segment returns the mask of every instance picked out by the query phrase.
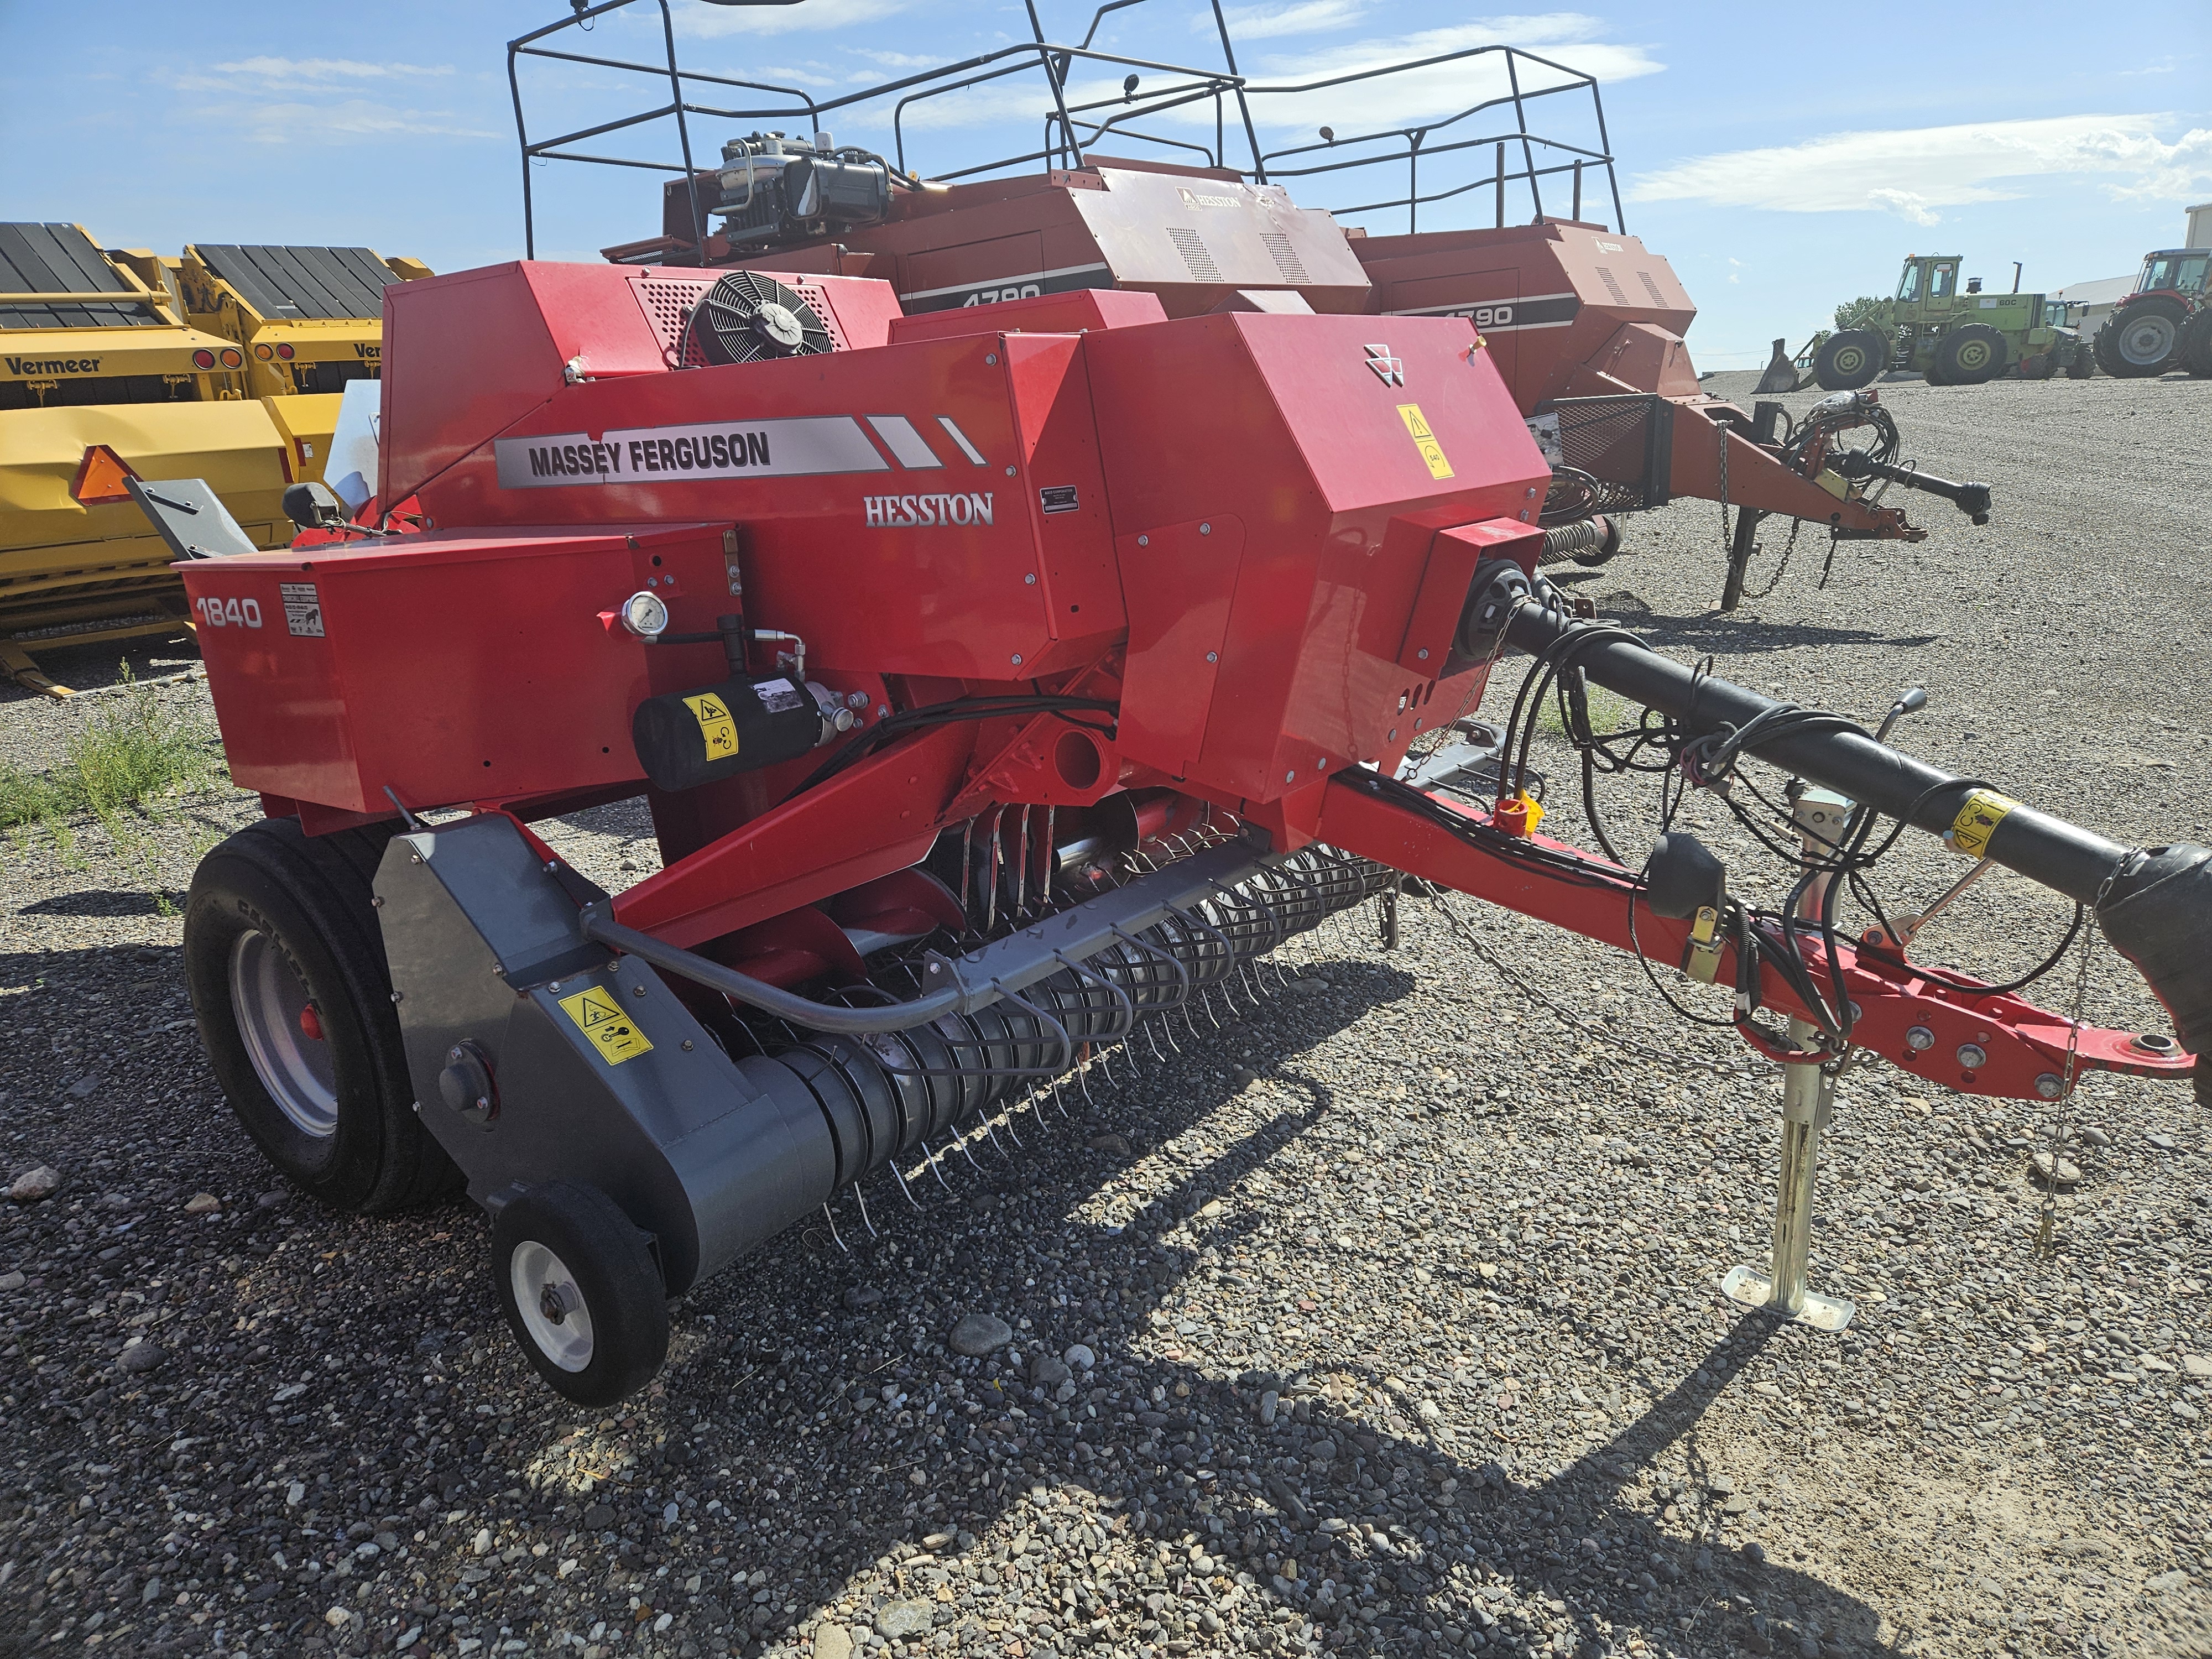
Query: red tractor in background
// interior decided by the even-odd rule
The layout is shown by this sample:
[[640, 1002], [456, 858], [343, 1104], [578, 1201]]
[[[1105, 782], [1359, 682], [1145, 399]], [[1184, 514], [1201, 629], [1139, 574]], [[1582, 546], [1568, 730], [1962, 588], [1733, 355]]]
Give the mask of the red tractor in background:
[[2212, 270], [2212, 249], [2198, 247], [2154, 251], [2146, 256], [2135, 290], [2120, 300], [2093, 339], [2096, 365], [2106, 374], [2121, 378], [2150, 377], [2179, 368], [2197, 376], [2212, 376], [2212, 304], [2208, 304], [2208, 270]]
[[[1718, 501], [1729, 562], [1721, 608], [1736, 607], [1760, 522], [1772, 515], [1825, 528], [1830, 539], [1921, 539], [1926, 532], [1882, 498], [1891, 485], [1942, 495], [1982, 524], [1990, 511], [1986, 485], [1950, 483], [1906, 460], [1897, 426], [1872, 390], [1828, 399], [1794, 426], [1778, 403], [1747, 409], [1703, 391], [1682, 337], [1697, 311], [1667, 262], [1625, 232], [1595, 79], [1514, 47], [1484, 47], [1285, 87], [1243, 80], [1224, 31], [1225, 71], [1192, 70], [1035, 41], [823, 102], [795, 91], [782, 108], [713, 111], [728, 118], [805, 123], [805, 136], [758, 131], [725, 143], [720, 167], [674, 164], [663, 190], [660, 234], [603, 250], [615, 263], [752, 269], [888, 279], [909, 314], [1103, 287], [1151, 293], [1171, 318], [1235, 307], [1374, 315], [1376, 361], [1392, 357], [1383, 318], [1457, 316], [1471, 321], [1554, 470], [1540, 520], [1581, 539], [1553, 556], [1601, 563], [1621, 544], [1617, 516], [1688, 495]], [[900, 119], [930, 101], [1042, 64], [1054, 101], [1042, 149], [953, 169], [942, 182], [911, 173], [902, 133], [890, 161], [823, 131], [830, 119], [861, 118], [896, 94]], [[1252, 112], [1291, 98], [1312, 105], [1434, 74], [1443, 63], [1472, 79], [1503, 68], [1503, 94], [1422, 124], [1262, 149]], [[1388, 169], [1387, 197], [1339, 213], [1406, 212], [1408, 234], [1381, 236], [1293, 201], [1285, 181], [1370, 181]], [[1534, 134], [1530, 107], [1559, 97], [1588, 98], [1595, 143]], [[599, 129], [532, 141], [519, 76], [513, 76], [525, 161], [608, 161], [574, 148]], [[1208, 101], [1218, 116], [1212, 147], [1160, 135], [1147, 125], [1176, 109]], [[1419, 231], [1422, 209], [1464, 198], [1491, 207], [1492, 228]], [[1612, 224], [1582, 217], [1587, 185], [1601, 183], [1611, 198]], [[1074, 79], [1084, 68], [1133, 71], [1092, 97]], [[1228, 166], [1224, 139], [1239, 128], [1250, 143], [1248, 166]], [[514, 43], [510, 64], [545, 51], [534, 42], [566, 23]], [[1528, 203], [1532, 222], [1507, 224], [1508, 191]], [[1168, 160], [1103, 153], [1159, 145]]]

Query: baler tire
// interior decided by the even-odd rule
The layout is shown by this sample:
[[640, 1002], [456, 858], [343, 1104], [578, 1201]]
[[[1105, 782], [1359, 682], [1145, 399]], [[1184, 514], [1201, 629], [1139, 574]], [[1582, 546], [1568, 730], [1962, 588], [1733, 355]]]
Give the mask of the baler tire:
[[[1832, 392], [1859, 389], [1875, 381], [1887, 368], [1889, 356], [1888, 342], [1872, 330], [1845, 330], [1833, 335], [1822, 344], [1815, 356], [1812, 374], [1822, 391]], [[1856, 367], [1838, 367], [1838, 359]]]
[[[594, 1188], [568, 1182], [530, 1187], [500, 1209], [491, 1226], [491, 1277], [511, 1329], [535, 1370], [558, 1395], [587, 1408], [610, 1407], [650, 1382], [665, 1362], [671, 1331], [664, 1284], [646, 1236], [612, 1200]], [[539, 1299], [525, 1308], [520, 1280], [536, 1287]], [[567, 1305], [546, 1306], [556, 1295]]]
[[[270, 819], [252, 823], [210, 850], [195, 872], [184, 921], [185, 974], [204, 1046], [234, 1114], [273, 1166], [302, 1192], [336, 1210], [383, 1214], [444, 1199], [461, 1187], [460, 1173], [417, 1117], [368, 878], [391, 832], [375, 828], [308, 838], [294, 818]], [[322, 1036], [292, 1038], [270, 1019], [270, 1006], [242, 1011], [238, 998], [258, 984], [280, 1010], [295, 1000], [313, 1009]]]
[[[1938, 343], [1934, 368], [1940, 368], [1947, 385], [1979, 386], [2002, 374], [2007, 365], [2008, 349], [2002, 334], [1985, 325], [1968, 324], [1949, 332]], [[1973, 349], [1978, 346], [1983, 350], [1978, 355]]]

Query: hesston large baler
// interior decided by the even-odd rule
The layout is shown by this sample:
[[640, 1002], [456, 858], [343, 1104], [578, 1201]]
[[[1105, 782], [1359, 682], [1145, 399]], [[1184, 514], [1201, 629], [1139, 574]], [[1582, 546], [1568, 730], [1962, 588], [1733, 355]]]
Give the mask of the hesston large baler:
[[[2061, 1097], [2082, 1067], [2185, 1079], [2212, 1031], [2212, 852], [2120, 846], [1894, 751], [1848, 721], [1776, 702], [1668, 660], [1619, 629], [1577, 620], [1535, 568], [1548, 469], [1474, 327], [1456, 317], [1394, 321], [1392, 378], [1372, 368], [1371, 319], [1241, 310], [1170, 319], [1151, 296], [1090, 290], [911, 317], [872, 279], [518, 263], [388, 289], [383, 494], [419, 501], [429, 532], [188, 562], [231, 769], [270, 814], [208, 854], [192, 884], [184, 948], [202, 1036], [238, 1116], [287, 1176], [336, 1207], [380, 1212], [465, 1186], [492, 1216], [492, 1278], [531, 1363], [569, 1399], [604, 1404], [653, 1376], [667, 1345], [666, 1301], [864, 1182], [903, 1182], [934, 1156], [1255, 977], [1271, 950], [1332, 915], [1424, 888], [1469, 893], [1735, 989], [1734, 1023], [1786, 1075], [1784, 1186], [1771, 1264], [1738, 1290], [1819, 1323], [1845, 1316], [1803, 1284], [1811, 1170], [1833, 1073], [1848, 1056], [1881, 1057], [1934, 1086], [2028, 1100]], [[1835, 892], [1909, 825], [2075, 897], [2166, 1002], [2180, 1037], [2097, 1030], [1835, 930]], [[1792, 773], [1805, 856], [1787, 915], [1735, 900], [1715, 858], [1678, 830], [1639, 871], [1536, 833], [1515, 756], [1550, 684], [1575, 708], [1590, 683], [1646, 706], [1644, 757], [1687, 787], [1722, 789], [1751, 757]], [[1406, 778], [1408, 754], [1460, 724], [1505, 650], [1533, 655], [1532, 684], [1501, 746], [1494, 805]], [[639, 795], [649, 803], [665, 867], [617, 895], [596, 889], [531, 830], [533, 820]]]

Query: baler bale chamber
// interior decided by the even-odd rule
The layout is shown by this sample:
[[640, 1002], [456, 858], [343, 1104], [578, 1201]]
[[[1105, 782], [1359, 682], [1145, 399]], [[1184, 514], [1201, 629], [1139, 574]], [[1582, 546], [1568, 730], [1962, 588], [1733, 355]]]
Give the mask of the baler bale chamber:
[[[848, 1189], [916, 1179], [932, 1158], [1224, 994], [1247, 996], [1277, 945], [1371, 898], [1457, 889], [1734, 985], [1745, 1036], [1801, 1078], [1866, 1051], [1956, 1089], [2036, 1098], [2087, 1066], [2184, 1078], [2208, 1031], [2203, 938], [2212, 854], [2121, 848], [1894, 753], [1860, 730], [1679, 669], [1620, 630], [1575, 620], [1536, 570], [1548, 468], [1465, 319], [1395, 320], [1389, 375], [1373, 368], [1370, 319], [1242, 309], [1169, 319], [1152, 295], [1087, 290], [907, 318], [884, 283], [837, 276], [523, 263], [412, 283], [387, 293], [382, 496], [417, 501], [428, 532], [187, 563], [215, 698], [234, 775], [270, 812], [204, 861], [186, 911], [186, 960], [202, 1035], [238, 1116], [289, 1178], [338, 1208], [386, 1211], [465, 1187], [491, 1215], [492, 1276], [524, 1352], [563, 1395], [598, 1406], [641, 1386], [666, 1352], [666, 1303]], [[1828, 912], [1785, 917], [1737, 903], [1686, 836], [1643, 872], [1536, 835], [1524, 791], [1473, 802], [1436, 782], [1435, 739], [1478, 746], [1468, 712], [1504, 652], [1531, 653], [1538, 675], [1610, 685], [1654, 710], [1666, 756], [1713, 785], [1753, 754], [1849, 798], [1850, 830], [1807, 867], [1865, 869], [1876, 821], [1929, 828], [2089, 903], [2173, 1010], [2181, 1038], [2089, 1030], [1835, 933]], [[642, 796], [665, 867], [611, 896], [564, 864], [529, 827], [547, 817]], [[1802, 1311], [1804, 1286], [1777, 1267], [1772, 1300]]]

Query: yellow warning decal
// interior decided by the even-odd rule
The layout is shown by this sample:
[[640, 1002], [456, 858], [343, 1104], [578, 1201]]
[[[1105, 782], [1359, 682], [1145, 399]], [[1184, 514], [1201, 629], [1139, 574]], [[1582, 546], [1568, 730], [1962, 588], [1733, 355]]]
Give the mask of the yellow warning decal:
[[612, 991], [600, 987], [593, 987], [560, 1000], [559, 1006], [596, 1045], [603, 1059], [611, 1066], [648, 1051], [653, 1047], [633, 1018], [622, 1008]]
[[738, 752], [738, 738], [733, 720], [721, 699], [714, 693], [704, 693], [683, 698], [686, 706], [692, 711], [702, 732], [707, 759], [712, 761], [732, 757]]
[[2000, 822], [2020, 803], [1992, 791], [1978, 788], [1971, 791], [1954, 817], [1951, 830], [1946, 838], [1955, 851], [1977, 859], [1986, 857], [1990, 841]]
[[1432, 477], [1438, 480], [1453, 477], [1454, 472], [1437, 440], [1417, 404], [1397, 405], [1397, 410]]

